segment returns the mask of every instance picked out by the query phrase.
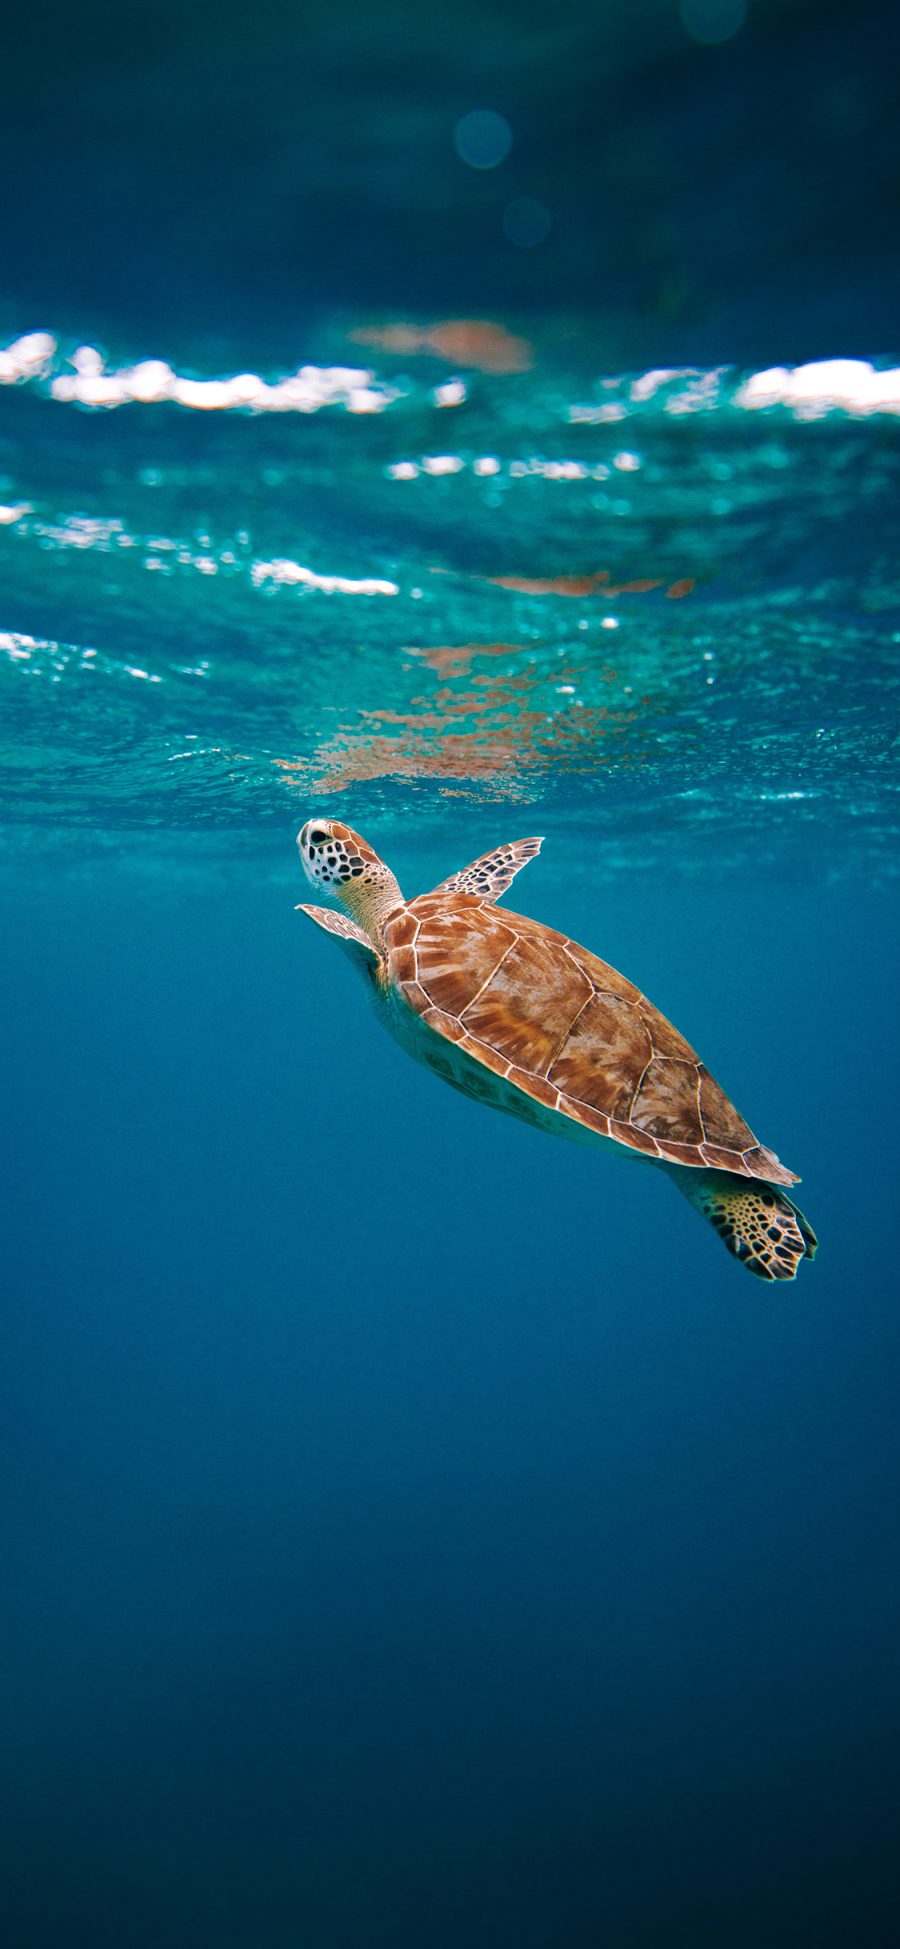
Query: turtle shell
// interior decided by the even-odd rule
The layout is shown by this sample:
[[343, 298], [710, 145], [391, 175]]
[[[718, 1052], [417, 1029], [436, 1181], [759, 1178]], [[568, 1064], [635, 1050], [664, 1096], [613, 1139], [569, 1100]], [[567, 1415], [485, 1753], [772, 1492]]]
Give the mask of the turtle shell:
[[468, 894], [434, 893], [409, 902], [389, 918], [383, 930], [389, 980], [405, 1001], [438, 1035], [545, 1108], [555, 1110], [589, 1130], [659, 1160], [687, 1166], [713, 1168], [786, 1185], [798, 1180], [754, 1135], [687, 1042], [631, 982], [560, 932]]

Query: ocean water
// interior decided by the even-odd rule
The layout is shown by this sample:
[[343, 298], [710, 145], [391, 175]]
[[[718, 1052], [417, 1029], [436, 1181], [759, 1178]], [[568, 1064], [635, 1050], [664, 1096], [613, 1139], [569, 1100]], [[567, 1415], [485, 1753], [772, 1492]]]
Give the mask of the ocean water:
[[[871, 36], [864, 57], [836, 8], [764, 7], [724, 45], [676, 37], [669, 10], [609, 11], [617, 52], [599, 51], [588, 8], [543, 18], [470, 0], [452, 46], [393, 6], [351, 32], [349, 68], [321, 9], [306, 42], [263, 6], [253, 40], [231, 10], [161, 47], [135, 15], [113, 49], [88, 8], [74, 66], [38, 61], [36, 31], [21, 29], [48, 120], [30, 191], [3, 213], [14, 243], [0, 358], [0, 613], [4, 1082], [0, 1934], [25, 1949], [786, 1949], [895, 1941], [900, 1730], [896, 1198], [900, 353], [879, 268], [889, 103]], [[633, 978], [688, 1037], [760, 1137], [794, 1169], [821, 1248], [787, 1287], [750, 1279], [685, 1202], [639, 1160], [569, 1147], [461, 1098], [392, 1045], [336, 946], [293, 909], [308, 896], [293, 839], [308, 816], [345, 819], [372, 841], [412, 896], [503, 839], [546, 836], [507, 903], [569, 933]], [[511, 164], [467, 175], [450, 137], [464, 111], [495, 105], [515, 132]], [[753, 144], [734, 107], [761, 82], [774, 142]], [[608, 229], [593, 258], [577, 247], [596, 190]], [[829, 218], [817, 170], [827, 152], [845, 172]], [[306, 110], [300, 159], [285, 117], [295, 84]]]

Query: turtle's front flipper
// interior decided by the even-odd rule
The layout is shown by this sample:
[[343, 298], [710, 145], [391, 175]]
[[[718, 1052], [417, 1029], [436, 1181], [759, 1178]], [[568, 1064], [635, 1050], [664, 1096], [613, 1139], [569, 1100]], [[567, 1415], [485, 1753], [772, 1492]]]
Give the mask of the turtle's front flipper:
[[380, 958], [368, 935], [343, 913], [299, 903], [294, 910], [303, 912], [321, 928], [337, 937], [339, 942], [354, 964], [373, 974], [380, 965]]
[[818, 1240], [805, 1218], [781, 1189], [767, 1182], [724, 1172], [694, 1170], [677, 1167], [668, 1172], [689, 1201], [712, 1224], [731, 1253], [753, 1273], [764, 1279], [794, 1279], [800, 1260], [814, 1257]]
[[473, 894], [494, 902], [508, 889], [517, 873], [541, 851], [542, 839], [538, 837], [502, 845], [457, 872], [433, 889], [433, 893], [456, 893]]

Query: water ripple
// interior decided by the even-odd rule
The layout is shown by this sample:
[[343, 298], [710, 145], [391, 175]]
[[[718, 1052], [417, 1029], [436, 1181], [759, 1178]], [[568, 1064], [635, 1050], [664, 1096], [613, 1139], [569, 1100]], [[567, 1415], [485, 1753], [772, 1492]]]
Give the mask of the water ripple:
[[[671, 371], [598, 380], [588, 400], [570, 366], [554, 364], [539, 345], [513, 352], [439, 331], [411, 348], [379, 344], [390, 375], [366, 374], [382, 405], [357, 412], [355, 367], [304, 368], [316, 411], [256, 410], [246, 385], [202, 410], [145, 360], [108, 368], [135, 412], [94, 411], [56, 381], [104, 376], [79, 348], [65, 355], [49, 334], [30, 334], [0, 354], [0, 690], [4, 725], [0, 758], [8, 832], [102, 834], [137, 826], [209, 840], [298, 824], [305, 804], [335, 799], [353, 821], [427, 828], [464, 817], [466, 803], [507, 805], [562, 831], [573, 817], [595, 839], [594, 878], [630, 871], [731, 879], [738, 873], [885, 879], [896, 869], [900, 589], [893, 536], [900, 464], [889, 426], [891, 374], [841, 364], [759, 376]], [[434, 378], [434, 360], [470, 356], [465, 382]]]

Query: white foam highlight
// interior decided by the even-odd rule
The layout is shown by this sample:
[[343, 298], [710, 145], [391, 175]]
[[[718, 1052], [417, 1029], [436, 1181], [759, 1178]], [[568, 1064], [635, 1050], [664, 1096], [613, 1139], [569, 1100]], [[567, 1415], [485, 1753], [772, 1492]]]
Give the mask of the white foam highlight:
[[[269, 378], [249, 370], [226, 377], [202, 377], [179, 372], [165, 359], [149, 357], [121, 367], [109, 366], [100, 347], [83, 343], [64, 355], [54, 334], [33, 330], [0, 347], [0, 385], [39, 385], [57, 402], [94, 410], [165, 404], [200, 413], [219, 412], [313, 414], [332, 407], [360, 417], [380, 414], [404, 397], [404, 387], [380, 379], [373, 371], [356, 366], [303, 364], [284, 376]], [[598, 377], [595, 398], [568, 404], [561, 415], [571, 426], [613, 426], [637, 414], [662, 412], [672, 418], [723, 411], [787, 408], [799, 422], [835, 412], [852, 417], [900, 414], [900, 365], [880, 370], [867, 360], [836, 358], [808, 362], [793, 368], [777, 366], [746, 375], [729, 368], [653, 367], [642, 373]], [[395, 479], [415, 478], [408, 468], [434, 475], [460, 472], [467, 466], [487, 474], [491, 456], [469, 461], [440, 452], [414, 461], [400, 461], [388, 470]], [[430, 388], [424, 396], [434, 410], [443, 411], [463, 404], [469, 394], [465, 379], [454, 377]], [[578, 478], [572, 462], [515, 462], [505, 465], [508, 473], [542, 472], [545, 478]]]
[[588, 470], [582, 463], [574, 461], [546, 461], [540, 470], [545, 478], [551, 480], [580, 480], [587, 477]]
[[[270, 382], [255, 372], [243, 372], [229, 378], [201, 379], [177, 373], [166, 361], [151, 358], [121, 369], [107, 369], [102, 353], [94, 346], [80, 346], [66, 363], [73, 369], [56, 372], [49, 390], [54, 400], [94, 408], [114, 408], [128, 404], [153, 404], [168, 401], [195, 412], [225, 411], [315, 413], [324, 407], [338, 406], [353, 414], [377, 414], [399, 396], [398, 388], [379, 383], [369, 369], [304, 365], [285, 378]], [[0, 355], [0, 378], [8, 361], [12, 378], [46, 376], [57, 344], [51, 340], [52, 354], [32, 345], [28, 370], [20, 347], [31, 342], [23, 340]]]
[[442, 409], [454, 407], [465, 402], [467, 395], [467, 389], [465, 383], [458, 378], [437, 386], [433, 389], [432, 398], [435, 406]]
[[398, 585], [385, 579], [373, 578], [352, 579], [338, 575], [322, 575], [292, 560], [282, 558], [268, 562], [258, 561], [253, 564], [251, 578], [255, 586], [268, 582], [301, 586], [328, 593], [394, 596], [400, 594]]
[[33, 332], [21, 336], [5, 348], [0, 349], [0, 383], [13, 384], [42, 377], [49, 371], [57, 350], [57, 342], [51, 334], [43, 332]]
[[[55, 549], [96, 550], [107, 555], [122, 549], [142, 551], [142, 569], [166, 576], [186, 570], [211, 578], [223, 570], [249, 574], [252, 585], [258, 589], [268, 584], [290, 584], [329, 594], [393, 596], [400, 594], [399, 584], [382, 577], [323, 574], [289, 558], [243, 562], [230, 546], [220, 548], [209, 534], [196, 535], [192, 541], [157, 534], [137, 535], [129, 533], [119, 518], [77, 514], [65, 515], [55, 522], [26, 518], [35, 512], [28, 503], [0, 508], [0, 525], [22, 524], [20, 534], [37, 536], [41, 545]], [[239, 547], [249, 546], [249, 536], [242, 530], [235, 539]], [[157, 681], [146, 673], [130, 669], [128, 673]], [[11, 639], [1, 638], [0, 646], [8, 649]]]
[[25, 634], [0, 631], [0, 651], [13, 661], [29, 661], [35, 651], [45, 650], [55, 647], [49, 643]]
[[634, 379], [630, 386], [630, 398], [632, 402], [639, 403], [650, 400], [661, 387], [679, 379], [698, 376], [695, 368], [654, 368]]
[[588, 425], [614, 423], [625, 418], [628, 411], [627, 405], [622, 401], [610, 401], [597, 404], [574, 404], [569, 407], [567, 416], [570, 424]]
[[734, 394], [734, 405], [751, 410], [780, 405], [792, 409], [798, 418], [818, 417], [832, 411], [842, 411], [853, 416], [866, 416], [876, 413], [900, 414], [900, 367], [878, 372], [868, 361], [835, 359], [808, 363], [793, 369], [776, 367], [751, 375]]
[[66, 671], [95, 671], [99, 669], [115, 677], [125, 676], [142, 682], [158, 684], [164, 681], [162, 677], [141, 667], [128, 665], [108, 656], [101, 656], [95, 649], [47, 639], [40, 639], [24, 633], [0, 631], [0, 655], [4, 655], [11, 661], [29, 666], [27, 674], [57, 683]]

